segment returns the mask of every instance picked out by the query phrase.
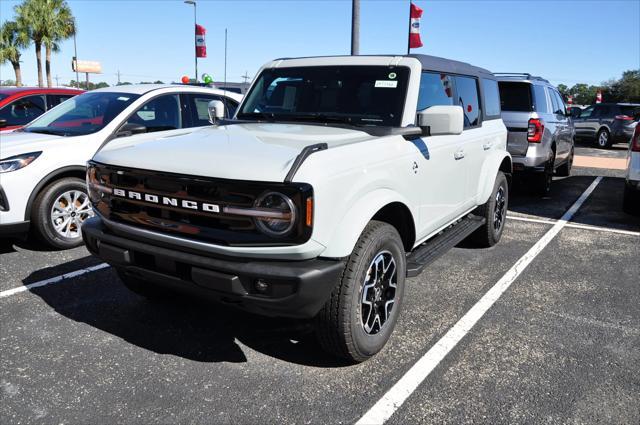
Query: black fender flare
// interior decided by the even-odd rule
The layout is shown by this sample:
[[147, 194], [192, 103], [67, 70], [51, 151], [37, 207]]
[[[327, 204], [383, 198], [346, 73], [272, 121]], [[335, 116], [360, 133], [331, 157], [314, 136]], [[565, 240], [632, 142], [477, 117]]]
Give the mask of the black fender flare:
[[56, 177], [73, 172], [86, 173], [86, 166], [73, 165], [75, 166], [69, 166], [63, 167], [53, 171], [40, 180], [36, 186], [35, 186], [30, 195], [25, 209], [25, 221], [30, 220], [32, 206], [36, 198], [42, 189], [47, 185], [56, 179]]

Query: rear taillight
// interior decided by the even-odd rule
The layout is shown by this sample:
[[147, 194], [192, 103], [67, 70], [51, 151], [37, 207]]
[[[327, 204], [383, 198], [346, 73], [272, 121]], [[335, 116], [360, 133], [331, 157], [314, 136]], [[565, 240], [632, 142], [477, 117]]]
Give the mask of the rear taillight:
[[530, 119], [528, 122], [527, 140], [531, 143], [539, 143], [542, 141], [542, 137], [544, 130], [544, 122], [540, 119], [534, 118], [536, 119]]
[[640, 152], [640, 122], [635, 128], [634, 133], [631, 140], [631, 150], [634, 152]]
[[616, 114], [615, 119], [620, 120], [629, 121], [633, 121], [633, 117], [626, 115], [617, 115]]

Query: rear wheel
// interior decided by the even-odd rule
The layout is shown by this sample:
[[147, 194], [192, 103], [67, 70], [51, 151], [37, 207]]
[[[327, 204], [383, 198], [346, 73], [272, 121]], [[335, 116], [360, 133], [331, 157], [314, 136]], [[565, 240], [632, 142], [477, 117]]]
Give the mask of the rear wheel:
[[555, 161], [555, 151], [552, 151], [549, 160], [545, 164], [545, 168], [543, 172], [539, 173], [533, 175], [533, 187], [537, 194], [541, 196], [545, 196], [550, 194], [553, 177]]
[[84, 221], [94, 215], [89, 198], [86, 192], [86, 186], [84, 181], [78, 178], [63, 178], [48, 185], [37, 197], [34, 203], [31, 219], [36, 235], [44, 242], [57, 249], [66, 249], [78, 246], [83, 243], [80, 230]]
[[611, 146], [611, 141], [610, 134], [608, 130], [603, 128], [597, 133], [596, 142], [599, 148], [610, 148]]
[[574, 158], [574, 149], [572, 148], [566, 162], [557, 169], [556, 173], [557, 175], [562, 177], [566, 177], [570, 176], [571, 171]]
[[490, 247], [496, 244], [500, 239], [504, 228], [508, 206], [509, 189], [507, 179], [503, 172], [499, 172], [496, 178], [491, 196], [487, 202], [475, 210], [474, 214], [485, 218], [485, 224], [474, 232], [470, 237], [473, 244], [479, 247]]
[[348, 260], [342, 277], [329, 299], [316, 318], [316, 334], [320, 344], [326, 352], [353, 362], [362, 362], [379, 352], [386, 344], [395, 326], [401, 309], [406, 271], [406, 258], [403, 243], [396, 229], [387, 223], [372, 221], [366, 227]]

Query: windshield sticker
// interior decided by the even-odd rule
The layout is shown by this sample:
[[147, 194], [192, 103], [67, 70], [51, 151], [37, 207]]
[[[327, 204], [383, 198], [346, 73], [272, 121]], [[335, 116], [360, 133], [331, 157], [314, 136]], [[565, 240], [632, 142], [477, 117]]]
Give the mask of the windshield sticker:
[[378, 88], [397, 88], [398, 82], [399, 81], [381, 80], [376, 80], [375, 83], [375, 87]]
[[122, 97], [118, 97], [117, 100], [120, 101], [128, 101], [129, 99], [129, 97], [125, 97], [121, 96]]
[[395, 72], [391, 72], [390, 74], [389, 72], [388, 78], [392, 80], [396, 78], [396, 76], [397, 76]]

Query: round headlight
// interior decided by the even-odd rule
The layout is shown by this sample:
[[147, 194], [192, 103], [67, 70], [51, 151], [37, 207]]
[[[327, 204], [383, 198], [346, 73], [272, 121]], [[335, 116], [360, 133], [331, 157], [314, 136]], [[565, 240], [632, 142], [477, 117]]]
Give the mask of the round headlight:
[[296, 207], [291, 199], [285, 195], [277, 192], [269, 192], [260, 196], [255, 203], [256, 208], [262, 209], [262, 213], [260, 217], [255, 218], [256, 226], [263, 232], [271, 236], [284, 236], [292, 230], [295, 224], [296, 218]]

